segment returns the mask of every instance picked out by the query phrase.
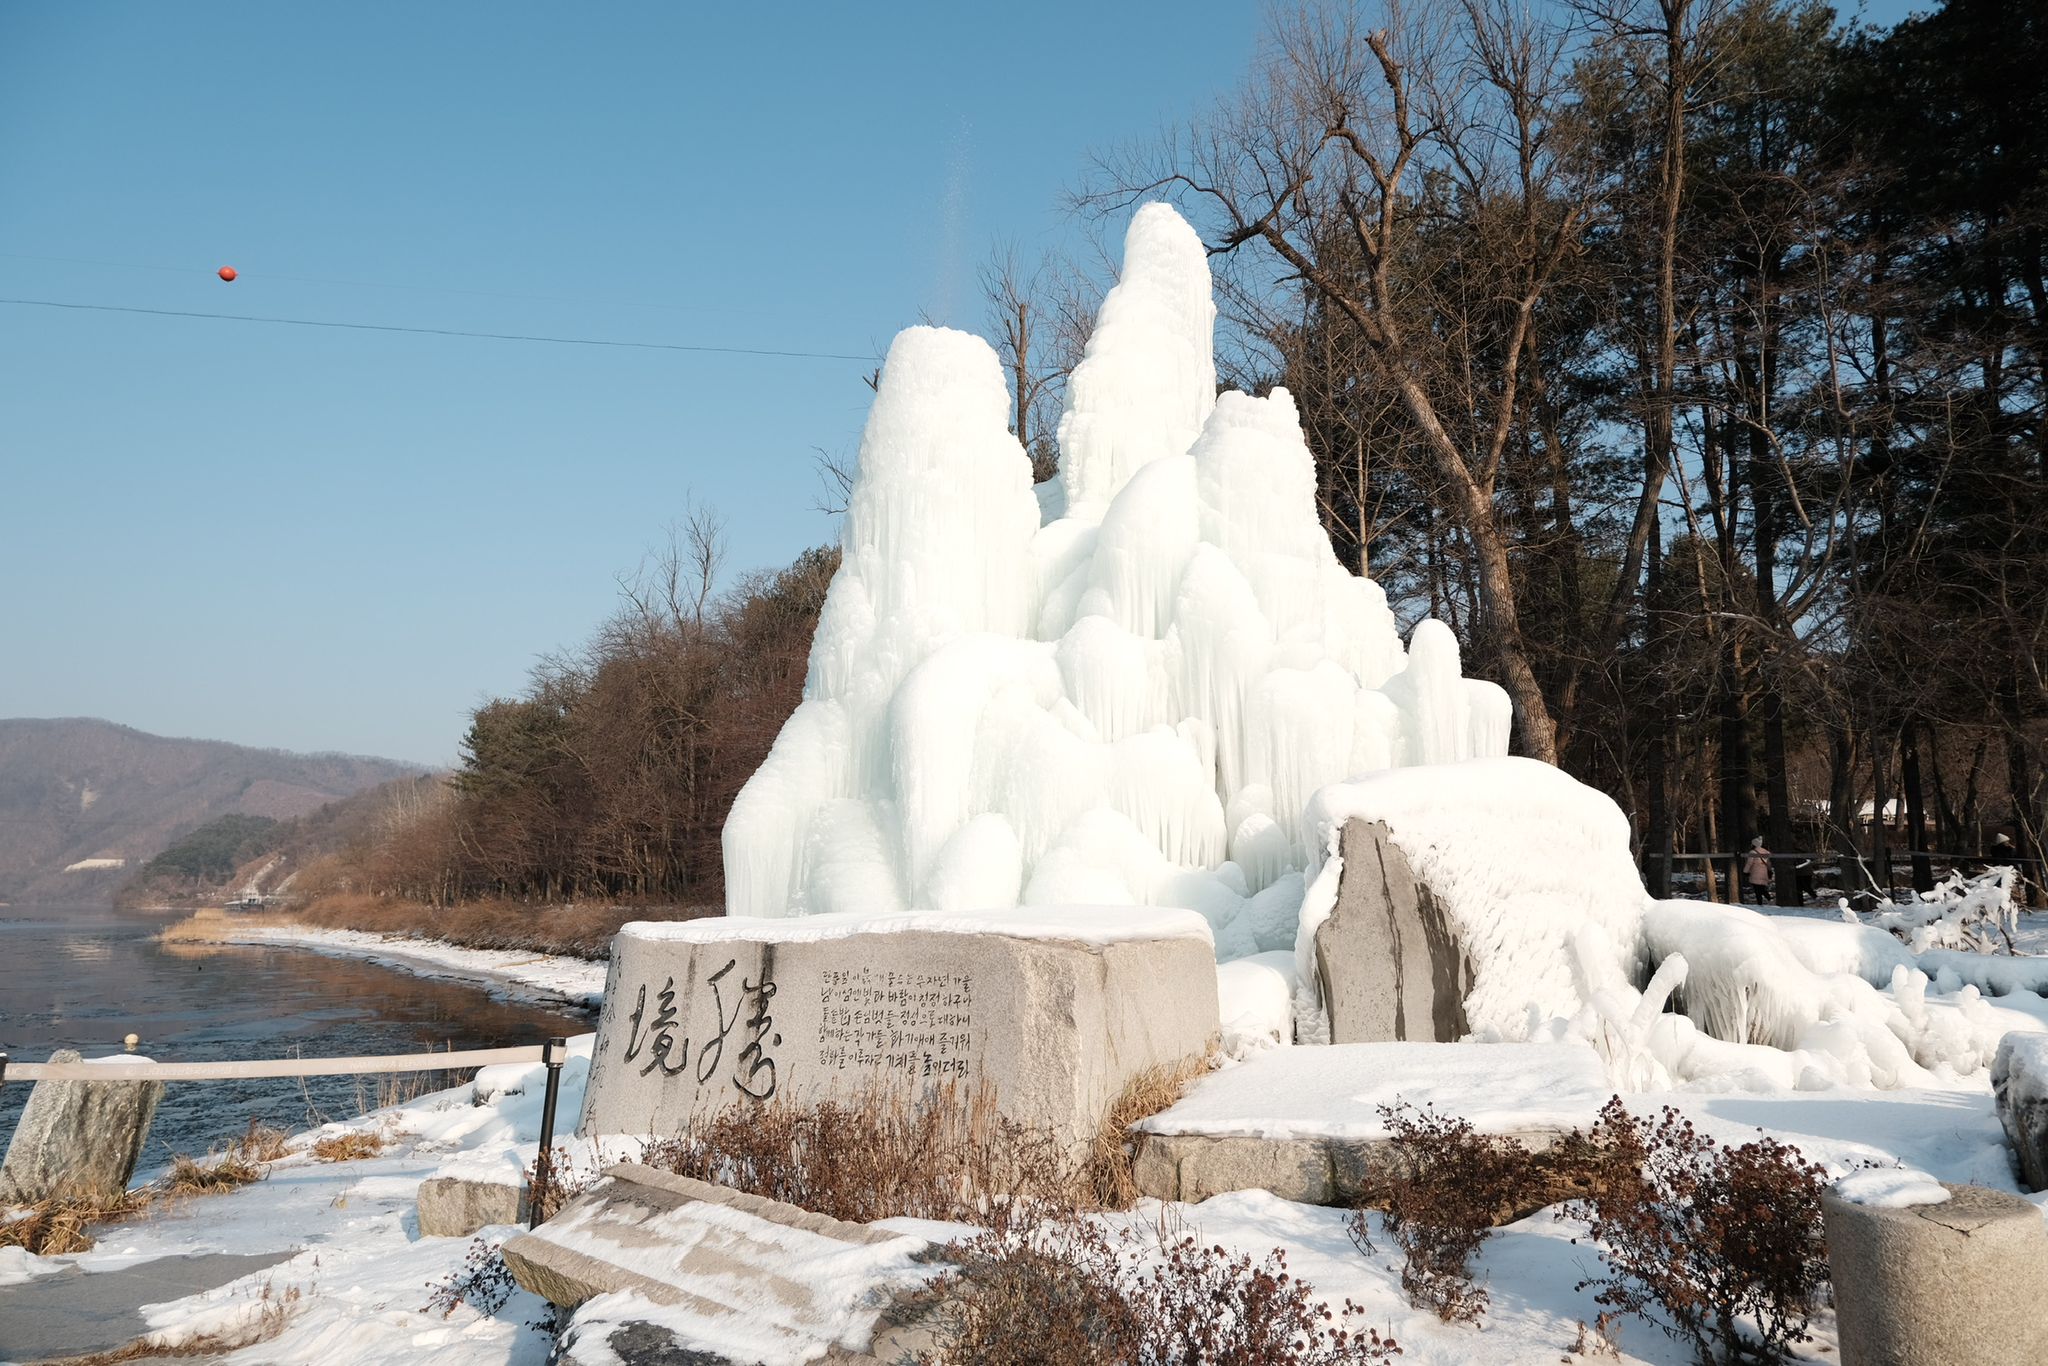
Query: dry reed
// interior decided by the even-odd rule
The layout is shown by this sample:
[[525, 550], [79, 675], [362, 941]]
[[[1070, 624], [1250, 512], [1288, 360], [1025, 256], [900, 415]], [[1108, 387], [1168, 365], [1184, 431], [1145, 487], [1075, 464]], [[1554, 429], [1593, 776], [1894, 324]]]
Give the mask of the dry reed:
[[1212, 1068], [1207, 1057], [1190, 1057], [1179, 1062], [1157, 1066], [1134, 1076], [1111, 1106], [1097, 1132], [1087, 1167], [1093, 1198], [1105, 1208], [1126, 1209], [1140, 1196], [1133, 1174], [1134, 1161], [1145, 1137], [1129, 1132], [1135, 1124], [1176, 1104], [1190, 1083]]

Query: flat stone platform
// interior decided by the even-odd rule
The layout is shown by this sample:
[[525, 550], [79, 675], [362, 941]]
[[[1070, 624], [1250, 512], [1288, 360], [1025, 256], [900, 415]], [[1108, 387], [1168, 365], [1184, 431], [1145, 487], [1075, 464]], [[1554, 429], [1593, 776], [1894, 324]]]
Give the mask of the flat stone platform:
[[1367, 1174], [1384, 1164], [1393, 1151], [1380, 1107], [1405, 1102], [1465, 1118], [1481, 1133], [1515, 1137], [1531, 1148], [1546, 1148], [1561, 1132], [1590, 1126], [1613, 1090], [1595, 1053], [1576, 1044], [1455, 1044], [1387, 1042], [1277, 1048], [1201, 1078], [1178, 1104], [1133, 1126], [1143, 1140], [1133, 1172], [1141, 1192], [1154, 1198], [1193, 1202], [1238, 1189], [1263, 1189], [1288, 1200], [1342, 1206], [1356, 1200]]

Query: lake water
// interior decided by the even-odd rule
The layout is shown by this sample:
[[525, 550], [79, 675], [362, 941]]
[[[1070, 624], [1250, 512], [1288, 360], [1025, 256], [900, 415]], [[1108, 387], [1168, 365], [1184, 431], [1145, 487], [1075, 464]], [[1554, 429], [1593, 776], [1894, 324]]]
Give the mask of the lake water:
[[[0, 907], [0, 1049], [17, 1061], [43, 1061], [57, 1048], [72, 1047], [90, 1056], [120, 1052], [125, 1034], [140, 1035], [139, 1054], [160, 1062], [391, 1054], [535, 1044], [551, 1035], [584, 1033], [595, 1027], [589, 1017], [536, 1004], [496, 999], [481, 988], [420, 978], [367, 963], [284, 948], [165, 946], [153, 939], [165, 917], [122, 914], [104, 907]], [[157, 1112], [140, 1168], [160, 1167], [175, 1152], [197, 1153], [245, 1130], [253, 1118], [293, 1131], [324, 1119], [348, 1118], [375, 1102], [378, 1077], [169, 1082]], [[4, 1148], [31, 1088], [26, 1082], [0, 1085], [0, 1148]]]

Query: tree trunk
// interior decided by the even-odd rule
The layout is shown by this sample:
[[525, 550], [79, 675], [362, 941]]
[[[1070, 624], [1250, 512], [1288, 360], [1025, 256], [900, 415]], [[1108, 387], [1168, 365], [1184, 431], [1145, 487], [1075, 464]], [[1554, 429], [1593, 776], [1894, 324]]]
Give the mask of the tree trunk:
[[1910, 720], [1901, 727], [1900, 742], [1901, 779], [1908, 825], [1908, 843], [1911, 850], [1912, 884], [1916, 892], [1932, 892], [1934, 885], [1931, 861], [1928, 855], [1917, 726]]
[[1872, 891], [1869, 878], [1865, 872], [1855, 832], [1857, 787], [1854, 768], [1856, 746], [1854, 737], [1845, 727], [1831, 727], [1829, 732], [1830, 772], [1829, 831], [1840, 865], [1840, 879], [1843, 892], [1852, 893]]
[[1739, 900], [1742, 894], [1739, 877], [1740, 862], [1747, 851], [1753, 828], [1751, 765], [1746, 712], [1741, 684], [1740, 646], [1731, 631], [1724, 643], [1719, 723], [1719, 780], [1722, 832], [1730, 853], [1732, 900]]
[[1804, 899], [1798, 868], [1802, 861], [1793, 849], [1795, 838], [1790, 805], [1782, 693], [1766, 678], [1763, 687], [1761, 702], [1765, 773], [1770, 805], [1766, 838], [1775, 855], [1777, 905], [1786, 907], [1803, 905]]

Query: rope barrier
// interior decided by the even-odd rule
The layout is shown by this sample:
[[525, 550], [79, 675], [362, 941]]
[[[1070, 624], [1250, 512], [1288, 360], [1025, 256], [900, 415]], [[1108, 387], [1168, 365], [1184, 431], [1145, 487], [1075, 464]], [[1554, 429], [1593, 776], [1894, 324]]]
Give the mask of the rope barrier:
[[113, 1081], [178, 1081], [407, 1073], [463, 1069], [506, 1063], [544, 1062], [543, 1045], [405, 1055], [171, 1063], [8, 1063], [0, 1074], [0, 1083], [31, 1082], [42, 1080]]

